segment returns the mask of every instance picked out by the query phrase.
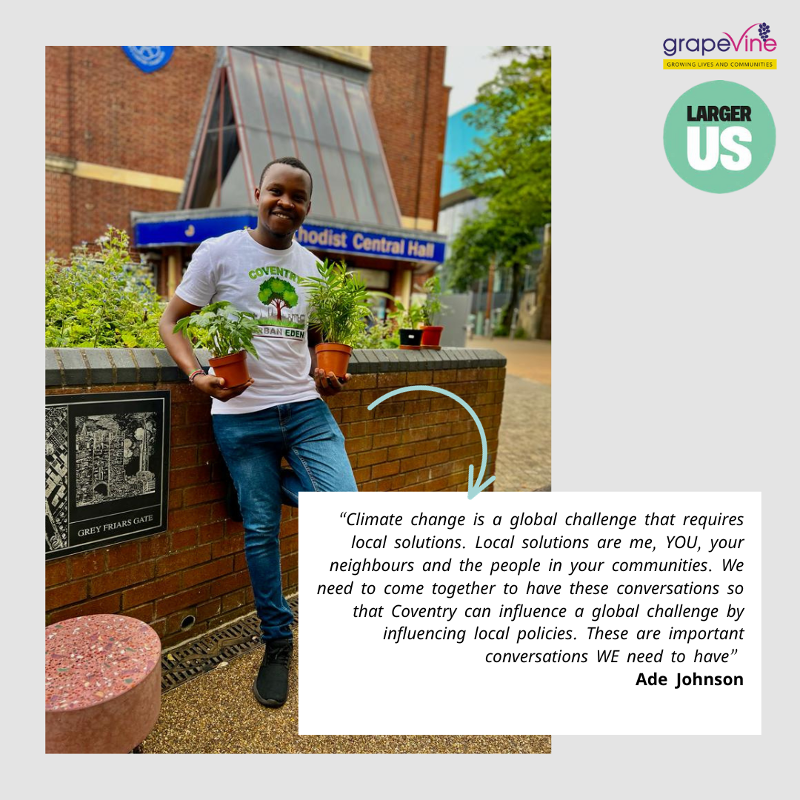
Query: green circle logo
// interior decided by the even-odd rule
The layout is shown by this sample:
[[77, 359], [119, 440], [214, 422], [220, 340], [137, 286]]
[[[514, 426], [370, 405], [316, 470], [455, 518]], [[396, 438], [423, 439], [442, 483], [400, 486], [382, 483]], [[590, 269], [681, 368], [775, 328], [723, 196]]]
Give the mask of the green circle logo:
[[775, 148], [776, 134], [774, 120], [767, 106], [755, 92], [737, 83], [719, 80], [703, 83], [692, 88], [679, 97], [668, 113], [664, 128], [664, 147], [670, 165], [683, 180], [698, 189], [714, 193], [726, 193], [741, 189], [751, 184], [765, 171], [771, 160]]

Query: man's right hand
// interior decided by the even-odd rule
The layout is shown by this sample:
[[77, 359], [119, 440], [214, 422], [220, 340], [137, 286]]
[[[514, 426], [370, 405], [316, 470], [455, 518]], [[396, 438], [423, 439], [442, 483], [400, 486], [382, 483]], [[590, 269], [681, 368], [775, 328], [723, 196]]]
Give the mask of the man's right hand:
[[254, 383], [252, 378], [246, 383], [236, 387], [226, 389], [225, 380], [214, 375], [205, 374], [203, 375], [198, 375], [194, 378], [193, 385], [204, 393], [222, 402], [226, 402], [232, 398], [240, 395], [250, 386]]

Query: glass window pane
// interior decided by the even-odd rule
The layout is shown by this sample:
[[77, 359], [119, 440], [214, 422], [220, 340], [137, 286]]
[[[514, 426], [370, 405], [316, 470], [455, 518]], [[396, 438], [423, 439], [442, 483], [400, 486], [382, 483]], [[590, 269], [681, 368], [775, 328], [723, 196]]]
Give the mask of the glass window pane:
[[333, 198], [333, 203], [336, 213], [338, 219], [357, 220], [342, 160], [341, 152], [338, 148], [325, 145], [321, 145], [322, 156], [329, 188]]
[[[267, 133], [261, 130], [255, 130], [247, 127], [246, 132], [252, 167], [252, 173], [254, 181], [257, 185], [264, 167], [274, 159], [269, 145], [269, 141]], [[253, 201], [253, 190], [255, 186], [249, 188], [249, 200]]]
[[312, 113], [318, 139], [321, 144], [339, 148], [324, 87], [321, 74], [303, 69], [303, 74], [309, 103]]
[[259, 88], [256, 77], [252, 56], [242, 51], [232, 50], [233, 75], [231, 76], [232, 86], [237, 93], [241, 105], [244, 125], [266, 131], [266, 126]]
[[258, 75], [267, 115], [268, 126], [271, 131], [287, 135], [291, 135], [288, 118], [276, 62], [265, 58], [257, 58]]
[[288, 135], [280, 134], [274, 132], [271, 134], [276, 159], [286, 157], [297, 157], [296, 149], [292, 139]]
[[248, 204], [248, 198], [243, 161], [235, 128], [228, 128], [223, 131], [222, 160], [222, 173], [223, 177], [221, 191], [218, 199], [217, 192], [212, 201], [212, 206], [218, 205], [222, 207], [240, 207]]
[[360, 149], [347, 103], [344, 82], [341, 78], [329, 76], [322, 76], [329, 95], [336, 128], [342, 148], [358, 152]]
[[312, 214], [331, 218], [335, 216], [331, 206], [324, 175], [315, 142], [306, 140], [298, 140], [299, 158], [308, 168], [312, 176], [314, 185], [312, 197]]
[[356, 204], [359, 220], [368, 223], [377, 223], [378, 219], [367, 178], [362, 159], [360, 153], [346, 152], [344, 154], [351, 187]]
[[289, 109], [295, 136], [298, 140], [303, 139], [313, 141], [315, 137], [309, 113], [299, 69], [293, 65], [281, 64], [280, 69], [283, 79], [287, 103]]
[[218, 154], [217, 147], [220, 134], [216, 131], [209, 131], [206, 136], [199, 159], [194, 187], [188, 204], [188, 208], [202, 208], [209, 207], [216, 190], [217, 178], [217, 158]]
[[378, 144], [373, 127], [371, 115], [367, 106], [367, 99], [362, 88], [353, 84], [347, 83], [347, 92], [362, 148], [365, 153], [374, 154], [380, 153]]
[[400, 223], [391, 189], [381, 155], [366, 154], [365, 158], [373, 191], [382, 223], [388, 225], [396, 225]]

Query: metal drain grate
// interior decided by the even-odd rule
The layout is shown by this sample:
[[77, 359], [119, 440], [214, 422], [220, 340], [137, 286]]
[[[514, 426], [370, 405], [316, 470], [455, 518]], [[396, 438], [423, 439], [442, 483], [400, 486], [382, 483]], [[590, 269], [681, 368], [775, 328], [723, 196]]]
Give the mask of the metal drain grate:
[[[161, 664], [162, 670], [162, 693], [175, 688], [190, 679], [213, 669], [222, 662], [251, 651], [260, 645], [260, 625], [258, 616], [254, 613], [246, 617], [224, 627], [216, 629], [205, 636], [189, 644], [184, 644], [162, 652]], [[298, 595], [286, 599], [293, 612], [296, 625], [298, 618]]]

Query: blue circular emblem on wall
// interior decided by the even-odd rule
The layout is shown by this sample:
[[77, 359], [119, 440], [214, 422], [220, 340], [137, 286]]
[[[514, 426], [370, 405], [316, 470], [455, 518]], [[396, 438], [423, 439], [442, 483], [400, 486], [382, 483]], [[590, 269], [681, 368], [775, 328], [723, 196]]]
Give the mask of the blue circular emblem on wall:
[[174, 46], [123, 46], [122, 49], [129, 58], [138, 68], [147, 73], [156, 71], [166, 65], [173, 56]]

